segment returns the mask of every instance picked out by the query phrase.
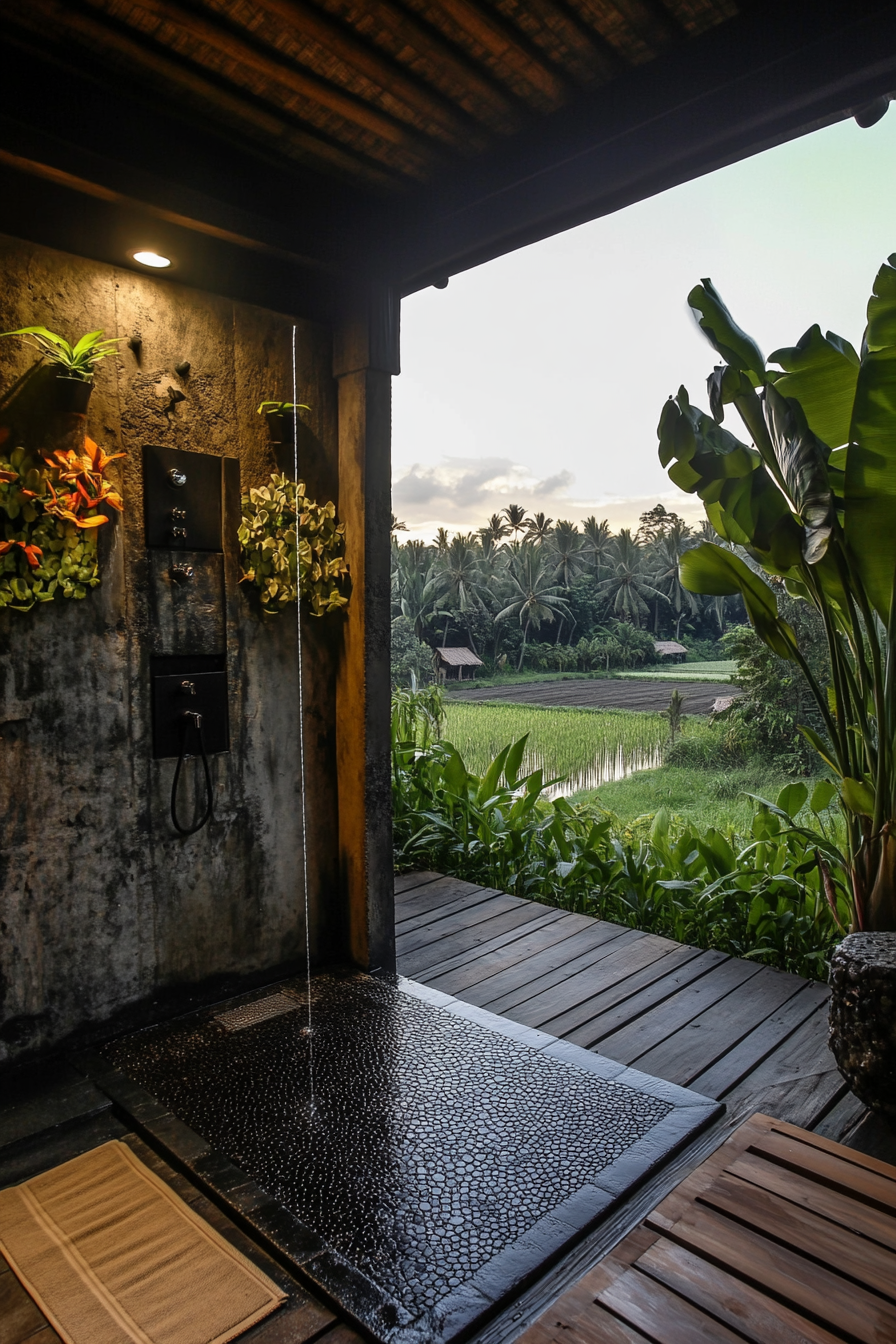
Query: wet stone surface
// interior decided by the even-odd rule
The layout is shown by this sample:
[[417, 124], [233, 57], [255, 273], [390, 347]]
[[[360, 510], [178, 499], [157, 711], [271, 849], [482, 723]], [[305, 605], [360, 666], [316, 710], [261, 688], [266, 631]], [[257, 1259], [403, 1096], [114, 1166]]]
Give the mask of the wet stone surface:
[[[432, 1310], [565, 1200], [595, 1180], [674, 1109], [664, 1100], [599, 1077], [412, 997], [387, 981], [338, 972], [314, 978], [311, 1036], [304, 1030], [305, 1012], [289, 1012], [228, 1033], [209, 1012], [114, 1042], [103, 1051], [108, 1059], [170, 1108], [415, 1317]], [[280, 988], [304, 995], [304, 984], [289, 982]]]

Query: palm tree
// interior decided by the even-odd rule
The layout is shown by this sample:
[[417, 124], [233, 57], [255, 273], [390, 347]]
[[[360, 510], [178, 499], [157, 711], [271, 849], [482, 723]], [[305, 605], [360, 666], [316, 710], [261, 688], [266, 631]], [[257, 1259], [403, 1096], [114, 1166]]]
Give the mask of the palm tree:
[[598, 592], [608, 600], [616, 617], [639, 627], [643, 618], [649, 616], [648, 599], [666, 601], [666, 597], [648, 581], [645, 550], [633, 539], [630, 529], [623, 529], [613, 541], [613, 548], [610, 563], [610, 576], [597, 585]]
[[572, 580], [581, 572], [582, 566], [583, 539], [576, 525], [566, 520], [558, 520], [551, 539], [551, 550], [555, 565], [553, 575], [565, 588], [569, 588]]
[[391, 515], [391, 533], [393, 536], [399, 532], [407, 532], [408, 528], [405, 522], [399, 520], [393, 512]]
[[439, 527], [434, 540], [434, 544], [438, 553], [443, 556], [449, 547], [449, 538], [447, 530], [443, 527]]
[[[462, 613], [467, 617], [466, 624], [470, 647], [476, 651], [469, 619], [470, 611], [486, 608], [490, 592], [481, 568], [481, 551], [474, 535], [457, 533], [437, 558], [432, 577], [426, 588], [426, 594], [438, 606]], [[443, 648], [450, 623], [450, 614], [444, 631]]]
[[527, 521], [525, 538], [527, 542], [542, 545], [551, 535], [553, 520], [540, 511]]
[[556, 617], [571, 619], [572, 615], [567, 604], [560, 595], [560, 587], [552, 582], [546, 564], [546, 558], [540, 550], [526, 543], [510, 559], [507, 573], [511, 600], [496, 616], [496, 622], [516, 616], [523, 630], [523, 640], [517, 670], [521, 670], [530, 628], [539, 629], [543, 620], [552, 624]]
[[524, 507], [519, 505], [511, 504], [506, 507], [502, 510], [510, 529], [515, 537], [520, 531], [524, 531], [526, 526], [526, 512]]
[[595, 516], [591, 515], [583, 521], [583, 555], [591, 564], [594, 568], [598, 579], [610, 553], [613, 539], [608, 520], [597, 521]]
[[500, 513], [495, 513], [489, 518], [485, 527], [479, 529], [479, 533], [484, 543], [486, 536], [490, 537], [493, 543], [497, 546], [511, 531], [511, 526]]
[[[668, 600], [676, 616], [675, 637], [679, 638], [681, 622], [685, 614], [698, 615], [701, 609], [698, 598], [682, 586], [679, 573], [680, 556], [687, 550], [692, 538], [691, 531], [679, 517], [666, 532], [659, 536], [652, 548], [653, 571], [652, 576], [655, 584]], [[655, 612], [655, 632], [657, 628], [659, 608], [658, 603]]]
[[392, 587], [393, 600], [397, 603], [400, 613], [412, 621], [417, 639], [423, 639], [427, 618], [433, 613], [433, 601], [425, 592], [432, 577], [431, 552], [421, 540], [407, 542], [404, 546], [393, 546]]

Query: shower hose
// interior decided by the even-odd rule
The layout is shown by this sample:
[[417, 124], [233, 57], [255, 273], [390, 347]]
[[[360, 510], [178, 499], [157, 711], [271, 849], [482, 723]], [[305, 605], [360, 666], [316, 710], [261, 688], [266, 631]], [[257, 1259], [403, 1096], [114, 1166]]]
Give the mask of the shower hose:
[[[181, 720], [181, 747], [173, 779], [171, 799], [171, 818], [176, 831], [182, 836], [188, 836], [197, 832], [205, 826], [212, 816], [213, 796], [209, 765], [202, 736], [202, 715], [194, 711], [185, 711]], [[195, 728], [204, 770], [207, 798], [207, 805], [204, 814], [198, 822], [190, 827], [185, 827], [180, 824], [177, 814], [177, 790], [182, 766], [185, 759], [188, 737], [191, 726]]]

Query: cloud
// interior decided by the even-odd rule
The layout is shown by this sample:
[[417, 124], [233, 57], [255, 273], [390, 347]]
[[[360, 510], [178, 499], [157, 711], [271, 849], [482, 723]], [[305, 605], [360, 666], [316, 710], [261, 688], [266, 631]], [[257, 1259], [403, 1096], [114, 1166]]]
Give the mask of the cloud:
[[563, 470], [540, 482], [530, 471], [507, 458], [473, 458], [445, 457], [440, 464], [428, 468], [415, 463], [393, 483], [393, 507], [408, 510], [442, 501], [454, 510], [464, 513], [468, 511], [493, 511], [512, 501], [523, 503], [529, 498], [551, 496], [562, 492], [574, 482], [571, 472]]

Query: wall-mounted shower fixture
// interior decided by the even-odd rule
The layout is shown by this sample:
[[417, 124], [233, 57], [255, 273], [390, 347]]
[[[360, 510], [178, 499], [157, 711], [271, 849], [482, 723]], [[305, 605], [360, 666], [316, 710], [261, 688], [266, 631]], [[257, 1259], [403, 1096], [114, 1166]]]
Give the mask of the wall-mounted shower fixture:
[[149, 548], [175, 548], [193, 551], [222, 551], [222, 457], [147, 444], [144, 448], [144, 480], [146, 543]]

